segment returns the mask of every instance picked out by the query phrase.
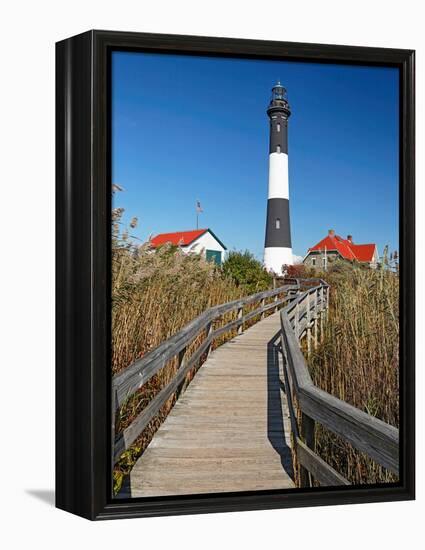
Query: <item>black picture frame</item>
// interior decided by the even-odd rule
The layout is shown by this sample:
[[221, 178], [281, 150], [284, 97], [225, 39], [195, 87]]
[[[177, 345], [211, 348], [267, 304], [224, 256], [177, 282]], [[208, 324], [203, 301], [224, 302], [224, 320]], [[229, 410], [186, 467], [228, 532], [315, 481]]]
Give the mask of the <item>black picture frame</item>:
[[[56, 429], [56, 507], [92, 520], [103, 519], [264, 509], [413, 499], [415, 478], [414, 306], [414, 184], [415, 170], [414, 51], [408, 50], [153, 34], [93, 30], [59, 42], [56, 46], [56, 186], [57, 252]], [[265, 492], [122, 500], [111, 498], [110, 361], [110, 190], [109, 66], [110, 52], [114, 49], [178, 54], [275, 59], [397, 67], [400, 72], [400, 313], [400, 402], [401, 412], [400, 439], [400, 483], [395, 485]]]

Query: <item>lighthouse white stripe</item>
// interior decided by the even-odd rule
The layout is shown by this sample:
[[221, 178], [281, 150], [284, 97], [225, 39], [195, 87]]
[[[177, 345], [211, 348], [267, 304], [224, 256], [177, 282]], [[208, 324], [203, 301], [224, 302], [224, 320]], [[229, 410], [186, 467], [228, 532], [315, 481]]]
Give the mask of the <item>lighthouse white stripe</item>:
[[267, 270], [268, 271], [272, 271], [279, 275], [282, 274], [282, 265], [293, 265], [293, 259], [292, 248], [280, 247], [266, 247], [264, 251], [264, 264]]
[[269, 155], [269, 179], [268, 198], [282, 198], [289, 199], [288, 172], [288, 155], [284, 153], [280, 153], [274, 152]]

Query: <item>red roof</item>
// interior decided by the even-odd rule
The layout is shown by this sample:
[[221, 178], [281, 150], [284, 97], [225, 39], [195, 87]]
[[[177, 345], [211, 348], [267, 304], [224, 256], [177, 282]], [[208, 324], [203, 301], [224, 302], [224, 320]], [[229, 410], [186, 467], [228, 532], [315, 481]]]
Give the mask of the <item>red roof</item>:
[[372, 261], [373, 256], [376, 246], [375, 244], [362, 244], [360, 245], [352, 244], [351, 247], [355, 254], [358, 261], [363, 262], [368, 262]]
[[336, 251], [345, 259], [350, 260], [356, 260], [360, 262], [372, 262], [373, 257], [376, 246], [375, 244], [355, 244], [346, 239], [344, 239], [337, 235], [328, 235], [313, 247], [309, 248], [309, 251], [324, 251], [326, 247], [327, 252]]
[[155, 248], [164, 244], [169, 243], [180, 246], [188, 246], [199, 237], [209, 230], [207, 229], [196, 229], [198, 230], [182, 231], [178, 232], [168, 233], [159, 234], [152, 238], [150, 242], [151, 246]]

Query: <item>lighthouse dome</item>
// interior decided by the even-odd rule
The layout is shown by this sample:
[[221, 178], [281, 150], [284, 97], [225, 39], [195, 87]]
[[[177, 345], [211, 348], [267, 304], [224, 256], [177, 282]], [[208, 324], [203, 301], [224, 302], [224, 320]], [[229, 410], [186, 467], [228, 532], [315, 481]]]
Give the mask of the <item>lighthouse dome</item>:
[[269, 106], [267, 111], [270, 116], [278, 113], [286, 119], [291, 115], [290, 108], [286, 95], [286, 90], [281, 84], [279, 80], [272, 88], [272, 95]]

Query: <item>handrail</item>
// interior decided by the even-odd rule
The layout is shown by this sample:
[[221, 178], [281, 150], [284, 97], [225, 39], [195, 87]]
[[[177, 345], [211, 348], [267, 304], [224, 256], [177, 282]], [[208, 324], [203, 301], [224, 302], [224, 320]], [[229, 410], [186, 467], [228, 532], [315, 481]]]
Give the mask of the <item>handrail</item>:
[[[147, 425], [158, 413], [161, 408], [173, 394], [180, 389], [188, 373], [209, 350], [214, 340], [223, 334], [237, 327], [239, 333], [243, 331], [244, 323], [259, 315], [264, 318], [265, 313], [271, 310], [277, 311], [287, 302], [294, 298], [300, 287], [300, 280], [291, 279], [292, 283], [223, 304], [211, 307], [194, 319], [178, 332], [142, 357], [131, 364], [123, 371], [112, 378], [112, 409], [113, 413], [112, 432], [113, 449], [111, 454], [114, 464], [120, 456], [135, 440]], [[125, 401], [175, 357], [178, 357], [178, 366], [173, 378], [152, 400], [123, 432], [116, 437], [115, 430], [115, 417], [119, 408], [123, 405]], [[237, 311], [237, 318], [232, 320], [222, 327], [214, 329], [214, 322], [225, 314]], [[205, 337], [198, 349], [186, 358], [186, 351], [188, 347], [203, 331], [207, 331]], [[260, 306], [244, 315], [243, 307], [260, 302]], [[275, 298], [272, 302], [265, 304], [268, 298]]]
[[[358, 450], [365, 453], [379, 464], [397, 475], [399, 471], [398, 452], [399, 433], [398, 429], [366, 413], [315, 386], [312, 380], [299, 343], [303, 337], [307, 336], [307, 348], [310, 352], [311, 340], [317, 345], [318, 326], [320, 322], [322, 338], [324, 318], [327, 314], [329, 299], [329, 285], [320, 280], [318, 285], [307, 290], [300, 294], [289, 304], [281, 310], [281, 347], [284, 357], [284, 374], [291, 419], [291, 428], [293, 433], [298, 460], [303, 468], [303, 482], [311, 485], [311, 475], [321, 483], [330, 484], [348, 484], [348, 481], [321, 459], [314, 451], [314, 424], [318, 422], [334, 433], [346, 440]], [[297, 416], [292, 397], [296, 398], [298, 412], [301, 413], [301, 430], [304, 441], [300, 438], [297, 421]]]

